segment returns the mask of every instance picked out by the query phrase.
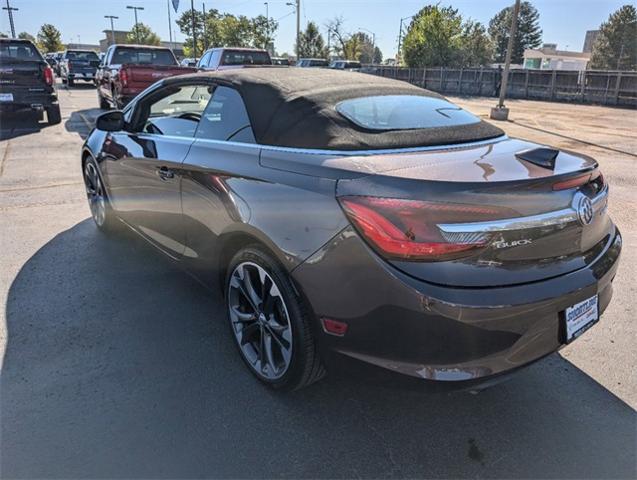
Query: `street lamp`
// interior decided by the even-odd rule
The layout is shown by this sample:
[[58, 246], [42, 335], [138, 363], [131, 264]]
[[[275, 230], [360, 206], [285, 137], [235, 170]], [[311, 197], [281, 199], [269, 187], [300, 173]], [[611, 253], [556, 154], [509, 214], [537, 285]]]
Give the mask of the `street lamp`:
[[109, 15], [105, 15], [104, 18], [106, 18], [110, 19], [111, 31], [111, 44], [115, 44], [114, 25], [113, 20], [120, 18], [117, 16]]
[[270, 41], [270, 37], [269, 28], [270, 27], [269, 22], [269, 2], [264, 2], [264, 3], [266, 10], [266, 36], [267, 36], [265, 48], [267, 49]]
[[517, 27], [517, 23], [520, 9], [520, 0], [516, 0], [513, 11], [507, 48], [504, 70], [502, 74], [499, 96], [499, 101], [496, 107], [491, 108], [490, 114], [490, 118], [494, 120], [508, 120], [509, 109], [504, 105], [504, 101], [506, 94], [511, 59]]
[[294, 2], [287, 2], [286, 5], [295, 7], [296, 12], [296, 56], [298, 61], [299, 57], [300, 41], [300, 0], [294, 0]]
[[398, 59], [401, 59], [401, 49], [402, 45], [403, 29], [403, 22], [406, 20], [413, 18], [416, 15], [412, 15], [410, 16], [404, 17], [400, 19], [400, 25], [398, 41], [398, 45], [397, 62], [398, 64]]
[[138, 45], [140, 42], [139, 33], [139, 29], [137, 28], [138, 22], [138, 18], [137, 11], [140, 10], [144, 10], [144, 7], [129, 6], [125, 7], [128, 9], [132, 9], [134, 10], [135, 22], [135, 28], [136, 38]]

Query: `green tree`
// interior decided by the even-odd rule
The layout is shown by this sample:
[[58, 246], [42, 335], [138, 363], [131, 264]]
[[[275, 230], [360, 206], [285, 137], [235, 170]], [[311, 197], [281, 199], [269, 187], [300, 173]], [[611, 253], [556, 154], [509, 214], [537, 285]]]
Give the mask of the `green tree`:
[[469, 20], [463, 26], [463, 30], [460, 39], [460, 57], [459, 62], [461, 66], [466, 67], [484, 66], [492, 62], [493, 56], [493, 45], [486, 32], [485, 28], [481, 23]]
[[61, 34], [57, 28], [50, 24], [43, 24], [40, 29], [37, 35], [37, 43], [39, 48], [43, 53], [54, 52], [62, 50], [64, 47], [61, 40]]
[[637, 9], [632, 5], [625, 5], [610, 15], [608, 20], [601, 25], [600, 32], [593, 47], [589, 68], [608, 70], [637, 70]]
[[313, 22], [309, 22], [305, 30], [300, 33], [298, 53], [299, 57], [322, 58], [328, 58], [329, 53], [324, 40], [319, 31], [317, 24]]
[[133, 26], [132, 30], [127, 35], [126, 39], [127, 43], [133, 44], [152, 45], [160, 45], [161, 41], [159, 36], [152, 31], [148, 26], [140, 22]]
[[[265, 48], [272, 42], [278, 26], [277, 22], [262, 15], [252, 18], [221, 13], [214, 8], [206, 12], [205, 20], [202, 12], [194, 11], [195, 26], [194, 31], [197, 37], [197, 54], [201, 55], [205, 48], [230, 46], [235, 47], [250, 47]], [[176, 20], [181, 31], [186, 37], [186, 42], [185, 54], [193, 57], [193, 39], [192, 14], [191, 10], [187, 10]]]
[[382, 52], [378, 46], [377, 45], [374, 49], [373, 62], [375, 64], [381, 64], [383, 59], [383, 55]]
[[0, 38], [8, 38], [8, 35], [3, 32], [0, 32]]
[[462, 19], [457, 10], [451, 7], [441, 7], [437, 5], [423, 7], [413, 18], [404, 37], [402, 56], [407, 65], [411, 67], [432, 67], [453, 66], [457, 64], [461, 47]]
[[18, 38], [20, 39], [29, 40], [35, 43], [36, 43], [36, 41], [35, 37], [27, 32], [21, 32], [18, 34]]
[[[536, 8], [528, 1], [521, 2], [517, 25], [517, 30], [512, 53], [511, 62], [515, 64], [520, 64], [523, 62], [524, 50], [536, 48], [540, 46], [542, 42], [542, 31], [539, 25], [539, 14]], [[490, 37], [494, 45], [494, 60], [497, 62], [505, 62], [513, 11], [513, 7], [506, 7], [499, 12], [490, 20], [488, 31]]]

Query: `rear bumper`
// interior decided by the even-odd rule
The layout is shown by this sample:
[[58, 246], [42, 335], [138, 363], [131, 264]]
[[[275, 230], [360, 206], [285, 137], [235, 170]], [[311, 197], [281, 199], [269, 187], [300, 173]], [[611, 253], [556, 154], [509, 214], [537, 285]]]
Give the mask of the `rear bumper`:
[[[596, 294], [599, 294], [599, 312], [603, 312], [609, 303], [621, 248], [621, 237], [617, 229], [603, 251], [589, 267], [552, 279], [515, 286], [496, 288], [454, 288], [435, 285], [417, 280], [392, 267], [372, 252], [349, 227], [293, 271], [293, 276], [309, 302], [316, 316], [315, 332], [321, 352], [329, 368], [339, 368], [345, 359], [352, 359], [390, 371], [422, 379], [450, 382], [485, 380], [510, 372], [539, 359], [561, 348], [565, 340], [561, 318], [566, 308]], [[347, 333], [342, 338], [325, 333], [320, 322], [321, 316], [348, 323]]]
[[5, 112], [10, 112], [29, 109], [36, 110], [58, 104], [58, 97], [54, 90], [50, 92], [44, 91], [39, 92], [3, 91], [3, 93], [12, 93], [14, 97], [13, 102], [0, 102], [0, 111]]

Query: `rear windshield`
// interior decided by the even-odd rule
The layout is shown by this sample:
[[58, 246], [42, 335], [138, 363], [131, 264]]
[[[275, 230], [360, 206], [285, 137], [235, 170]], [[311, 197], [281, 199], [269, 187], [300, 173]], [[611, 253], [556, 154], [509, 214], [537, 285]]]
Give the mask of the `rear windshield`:
[[113, 57], [110, 63], [115, 64], [137, 64], [160, 65], [177, 65], [176, 61], [171, 51], [170, 50], [134, 48], [119, 48], [114, 51]]
[[95, 52], [91, 51], [66, 51], [66, 59], [72, 60], [95, 61], [99, 61], [99, 58]]
[[309, 60], [309, 66], [315, 67], [319, 67], [328, 66], [328, 62], [325, 60], [315, 59], [311, 59], [313, 60]]
[[460, 126], [479, 123], [480, 119], [472, 114], [443, 99], [422, 96], [408, 95], [387, 95], [364, 97], [342, 101], [336, 105], [336, 110], [342, 115], [357, 125], [366, 129], [377, 130], [424, 129], [428, 128]]
[[17, 42], [13, 43], [7, 42], [0, 42], [0, 59], [5, 60], [14, 59], [28, 61], [40, 61], [41, 57], [36, 48], [31, 43]]
[[272, 63], [268, 53], [267, 52], [251, 51], [241, 51], [225, 50], [221, 61], [221, 65], [271, 65]]

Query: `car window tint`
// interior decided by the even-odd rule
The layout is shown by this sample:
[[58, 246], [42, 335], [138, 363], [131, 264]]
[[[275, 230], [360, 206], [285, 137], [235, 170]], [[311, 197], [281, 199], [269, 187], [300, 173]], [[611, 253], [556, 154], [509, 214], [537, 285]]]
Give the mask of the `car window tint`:
[[95, 52], [89, 51], [67, 51], [66, 58], [70, 60], [93, 61], [99, 61], [99, 58]]
[[139, 48], [119, 48], [115, 50], [111, 63], [116, 64], [137, 64], [160, 65], [176, 65], [176, 61], [170, 50]]
[[228, 50], [224, 50], [221, 64], [224, 65], [271, 65], [272, 63], [268, 53], [256, 51]]
[[443, 99], [431, 97], [411, 95], [387, 95], [385, 96], [374, 96], [357, 98], [343, 101], [336, 105], [336, 109], [339, 113], [358, 126], [373, 130], [420, 129], [466, 125], [480, 122], [479, 118], [451, 103]]
[[144, 132], [156, 134], [193, 137], [197, 128], [200, 119], [211, 97], [210, 87], [205, 85], [189, 85], [180, 87], [178, 91], [164, 97], [150, 105], [149, 114], [144, 127]]
[[204, 54], [204, 56], [199, 60], [198, 65], [198, 67], [205, 67], [207, 64], [211, 56], [212, 52], [210, 51], [209, 51]]
[[11, 43], [7, 42], [2, 42], [0, 45], [0, 59], [14, 59], [28, 61], [37, 61], [41, 58], [38, 52], [34, 46], [28, 43], [22, 42]]
[[[228, 140], [241, 130], [248, 128], [251, 134], [251, 128], [249, 118], [243, 101], [239, 93], [235, 90], [231, 88], [222, 86], [216, 88], [211, 100], [203, 113], [196, 135], [197, 138], [217, 140]], [[249, 138], [245, 132], [239, 139], [233, 141], [246, 141], [241, 139]], [[254, 142], [254, 136], [251, 141]]]

